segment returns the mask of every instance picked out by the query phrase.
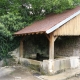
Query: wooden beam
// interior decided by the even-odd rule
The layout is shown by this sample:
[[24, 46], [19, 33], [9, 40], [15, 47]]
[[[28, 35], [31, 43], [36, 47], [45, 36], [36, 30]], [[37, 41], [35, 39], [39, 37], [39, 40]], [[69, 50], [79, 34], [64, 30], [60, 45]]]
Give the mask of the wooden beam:
[[36, 34], [39, 34], [39, 32], [36, 32]]
[[59, 36], [54, 36], [54, 42], [58, 37]]
[[35, 33], [32, 33], [33, 36]]
[[43, 34], [43, 32], [40, 32], [40, 34]]
[[30, 33], [27, 34], [30, 35]]
[[48, 40], [50, 41], [50, 36], [46, 34], [45, 34]]

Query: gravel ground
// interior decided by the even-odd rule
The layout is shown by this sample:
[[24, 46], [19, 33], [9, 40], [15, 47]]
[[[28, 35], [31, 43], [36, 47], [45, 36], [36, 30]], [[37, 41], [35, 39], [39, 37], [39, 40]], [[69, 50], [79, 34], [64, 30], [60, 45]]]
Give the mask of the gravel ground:
[[[35, 76], [38, 75], [38, 73], [37, 72], [33, 72], [35, 71], [30, 69], [31, 68], [20, 66], [16, 66], [12, 67], [13, 66], [9, 67], [6, 67], [0, 68], [0, 80], [44, 80], [37, 77]], [[80, 75], [77, 75], [68, 79], [65, 80], [80, 80]], [[37, 75], [35, 75], [35, 74], [36, 74]], [[3, 76], [2, 77], [2, 75], [3, 75]]]
[[66, 80], [80, 80], [80, 75], [79, 75], [72, 77]]
[[20, 67], [22, 66], [18, 67], [13, 67], [15, 70], [9, 74], [8, 74], [4, 76], [0, 77], [0, 80], [40, 80], [38, 78], [33, 75], [33, 73], [31, 73], [29, 69], [25, 67]]

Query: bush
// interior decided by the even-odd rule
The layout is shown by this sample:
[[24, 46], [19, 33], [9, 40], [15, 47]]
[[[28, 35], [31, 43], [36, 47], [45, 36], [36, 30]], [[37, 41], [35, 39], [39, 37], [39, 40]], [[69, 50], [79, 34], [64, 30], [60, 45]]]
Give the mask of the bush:
[[3, 59], [10, 58], [11, 57], [9, 53], [9, 52], [13, 50], [18, 46], [19, 46], [19, 42], [20, 38], [18, 36], [17, 38], [13, 36], [13, 33], [21, 29], [25, 26], [26, 23], [24, 22], [22, 22], [22, 17], [17, 14], [17, 15], [12, 14], [14, 13], [8, 13], [8, 14], [0, 17], [0, 60]]

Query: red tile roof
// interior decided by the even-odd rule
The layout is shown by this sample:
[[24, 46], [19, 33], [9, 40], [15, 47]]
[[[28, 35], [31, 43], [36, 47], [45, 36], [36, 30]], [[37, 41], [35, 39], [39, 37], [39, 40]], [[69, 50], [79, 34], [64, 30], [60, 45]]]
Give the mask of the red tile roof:
[[28, 34], [31, 33], [31, 34], [34, 33], [41, 32], [45, 32], [56, 25], [57, 24], [69, 17], [80, 10], [80, 6], [76, 7], [75, 9], [69, 10], [66, 11], [60, 14], [54, 14], [48, 15], [45, 19], [38, 21], [35, 22], [29, 26], [28, 26], [21, 30], [13, 34], [18, 35]]

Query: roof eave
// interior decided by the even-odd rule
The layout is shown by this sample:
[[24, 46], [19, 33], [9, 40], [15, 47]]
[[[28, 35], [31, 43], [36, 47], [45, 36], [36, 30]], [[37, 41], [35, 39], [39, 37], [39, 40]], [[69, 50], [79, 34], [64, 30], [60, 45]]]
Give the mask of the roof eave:
[[80, 9], [79, 11], [75, 13], [69, 17], [59, 23], [46, 31], [47, 35], [48, 34], [52, 32], [60, 27], [67, 22], [75, 17], [80, 14]]
[[47, 32], [44, 31], [38, 31], [40, 32], [35, 32], [27, 33], [23, 33], [17, 34], [19, 33], [15, 33], [13, 34], [18, 36], [19, 34], [19, 36], [22, 35], [29, 35], [33, 34], [31, 35], [36, 34], [42, 34]]

